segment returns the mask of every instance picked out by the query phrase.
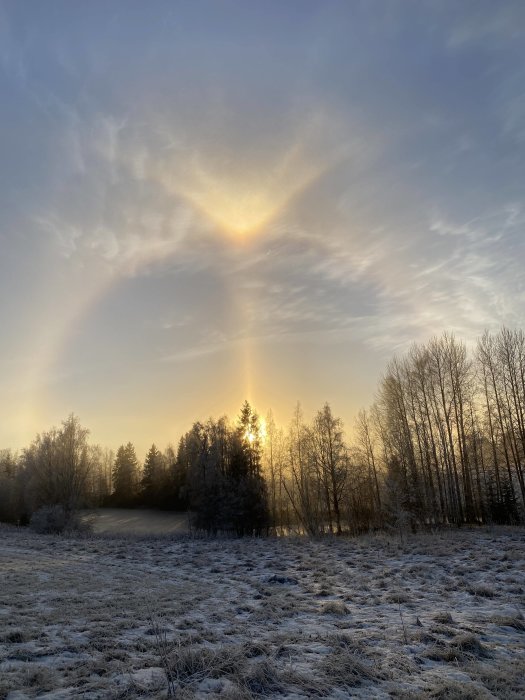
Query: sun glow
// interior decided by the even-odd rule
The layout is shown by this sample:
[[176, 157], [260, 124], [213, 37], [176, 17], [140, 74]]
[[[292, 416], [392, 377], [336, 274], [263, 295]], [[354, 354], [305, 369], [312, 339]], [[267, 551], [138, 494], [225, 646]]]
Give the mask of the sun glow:
[[199, 169], [194, 172], [193, 180], [189, 186], [184, 187], [181, 191], [184, 197], [216, 224], [225, 232], [237, 237], [241, 237], [256, 233], [272, 220], [284, 206], [288, 198], [285, 193], [278, 194], [273, 188], [266, 189], [262, 186], [255, 183], [251, 185], [238, 181], [226, 180]]
[[[215, 148], [208, 152], [198, 147], [178, 150], [177, 155], [161, 161], [152, 159], [143, 166], [140, 174], [156, 181], [166, 190], [184, 199], [218, 226], [224, 234], [239, 238], [255, 235], [261, 231], [288, 207], [292, 200], [309, 187], [347, 155], [339, 140], [335, 149], [333, 136], [337, 131], [332, 122], [327, 122], [322, 116], [310, 118], [305, 124], [294, 127], [294, 138], [287, 142], [277, 139], [264, 154], [255, 152], [249, 158], [249, 152], [221, 151]], [[326, 133], [333, 135], [327, 142]]]
[[259, 435], [262, 442], [266, 442], [265, 441], [267, 437], [267, 433], [266, 422], [264, 418], [259, 418]]
[[244, 433], [244, 439], [248, 441], [251, 444], [258, 440], [260, 443], [264, 443], [266, 439], [267, 435], [266, 422], [263, 418], [258, 418], [258, 427], [256, 431], [248, 430]]

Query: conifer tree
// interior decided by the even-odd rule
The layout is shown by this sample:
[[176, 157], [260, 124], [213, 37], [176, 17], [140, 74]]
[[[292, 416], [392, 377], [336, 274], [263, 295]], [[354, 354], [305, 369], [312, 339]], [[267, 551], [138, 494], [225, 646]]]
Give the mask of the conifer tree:
[[138, 464], [135, 449], [130, 441], [124, 446], [120, 446], [117, 453], [113, 470], [113, 482], [114, 490], [113, 495], [114, 499], [118, 505], [133, 505], [137, 494], [138, 475], [137, 472]]
[[147, 505], [153, 506], [157, 505], [162, 487], [162, 483], [164, 472], [164, 463], [163, 456], [153, 443], [148, 453], [144, 464], [143, 475], [141, 481], [141, 494], [143, 502]]

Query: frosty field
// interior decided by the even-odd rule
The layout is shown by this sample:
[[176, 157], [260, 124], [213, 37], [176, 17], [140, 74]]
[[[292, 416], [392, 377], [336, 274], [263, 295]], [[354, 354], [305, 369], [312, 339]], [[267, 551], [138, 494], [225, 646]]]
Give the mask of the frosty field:
[[74, 538], [43, 536], [5, 526], [0, 529], [0, 698], [14, 700], [24, 698], [164, 698], [168, 693], [167, 670], [177, 697], [271, 698], [508, 698], [516, 700], [525, 698], [525, 535], [522, 529], [460, 530], [405, 538], [370, 536], [354, 539], [195, 540], [188, 537], [128, 538], [101, 536]]
[[145, 535], [184, 534], [189, 533], [189, 519], [186, 513], [177, 513], [147, 509], [131, 509], [105, 508], [90, 512], [86, 511], [86, 517], [91, 520], [94, 533], [99, 534], [124, 535], [122, 534]]

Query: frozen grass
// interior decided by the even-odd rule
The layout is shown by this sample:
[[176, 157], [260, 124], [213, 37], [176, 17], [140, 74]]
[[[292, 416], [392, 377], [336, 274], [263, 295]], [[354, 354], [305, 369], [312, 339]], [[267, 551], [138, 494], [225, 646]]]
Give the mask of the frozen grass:
[[187, 513], [181, 513], [158, 511], [147, 509], [128, 509], [105, 508], [92, 511], [84, 511], [84, 518], [90, 521], [93, 531], [97, 534], [105, 534], [121, 536], [126, 534], [145, 535], [184, 534], [189, 533], [189, 519]]
[[396, 539], [382, 535], [350, 539], [203, 540], [180, 537], [43, 536], [9, 527], [0, 527], [0, 699], [45, 698], [125, 699], [166, 697], [170, 686], [173, 698], [222, 698], [232, 700], [252, 698], [436, 698], [446, 700], [473, 698], [525, 698], [525, 547], [523, 530], [508, 528], [454, 531]]

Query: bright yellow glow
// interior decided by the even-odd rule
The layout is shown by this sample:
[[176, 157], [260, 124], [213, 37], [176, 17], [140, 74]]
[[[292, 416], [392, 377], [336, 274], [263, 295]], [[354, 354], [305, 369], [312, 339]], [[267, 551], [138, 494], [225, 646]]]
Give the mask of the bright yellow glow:
[[219, 146], [209, 149], [182, 150], [167, 160], [147, 162], [144, 169], [146, 176], [158, 182], [163, 188], [177, 196], [182, 197], [219, 227], [223, 233], [239, 238], [254, 235], [263, 229], [287, 208], [292, 199], [311, 185], [346, 156], [346, 151], [335, 137], [337, 130], [332, 122], [320, 116], [311, 118], [294, 129], [294, 137], [287, 142], [281, 136], [263, 152], [221, 151]]
[[264, 442], [267, 436], [267, 431], [266, 422], [264, 418], [259, 418], [259, 433], [261, 441]]
[[[168, 129], [161, 129], [170, 137], [169, 141], [180, 145], [174, 152], [167, 148], [161, 153], [133, 147], [128, 150], [123, 142], [116, 151], [101, 146], [101, 154], [112, 168], [119, 164], [129, 169], [135, 179], [159, 185], [164, 192], [187, 201], [192, 209], [203, 214], [223, 235], [230, 236], [237, 242], [260, 233], [289, 207], [293, 200], [331, 169], [348, 157], [349, 152], [342, 139], [342, 132], [335, 118], [322, 114], [312, 114], [302, 123], [294, 124], [287, 134], [276, 134], [274, 143], [256, 144], [252, 149], [235, 148], [225, 149], [197, 141], [186, 144]], [[193, 222], [191, 210], [186, 221], [175, 220], [172, 228], [155, 225], [164, 220], [161, 212], [154, 211], [151, 216], [153, 226], [143, 225], [143, 218], [139, 216], [137, 232], [130, 225], [132, 235], [115, 236], [115, 250], [108, 249], [107, 264], [97, 277], [89, 277], [67, 301], [58, 315], [45, 313], [46, 318], [53, 318], [39, 342], [39, 353], [26, 379], [26, 393], [29, 399], [19, 410], [26, 424], [26, 412], [34, 416], [35, 426], [47, 409], [49, 383], [45, 384], [41, 378], [48, 376], [58, 363], [73, 329], [126, 274], [135, 273], [150, 263], [175, 255]], [[252, 396], [252, 385], [254, 344], [248, 333], [243, 345], [244, 361], [244, 396]], [[63, 222], [50, 220], [51, 233], [59, 235]], [[266, 427], [261, 420], [258, 437], [264, 442], [266, 435]], [[126, 216], [133, 225], [135, 213], [133, 207]], [[250, 331], [250, 314], [247, 310], [245, 326]], [[100, 240], [111, 233], [102, 230]], [[103, 245], [100, 252], [106, 257]]]
[[181, 188], [180, 193], [195, 206], [202, 211], [224, 231], [237, 236], [243, 236], [258, 230], [274, 217], [283, 205], [283, 195], [276, 193], [272, 187], [266, 187], [261, 183], [250, 184], [239, 179], [222, 177], [199, 166], [194, 166], [190, 174], [188, 183]]
[[244, 437], [247, 441], [251, 444], [258, 438], [260, 442], [264, 443], [267, 435], [266, 422], [263, 418], [259, 418], [258, 434], [255, 433], [249, 430], [245, 432]]
[[194, 166], [187, 174], [187, 182], [179, 188], [177, 193], [181, 195], [221, 228], [225, 233], [238, 237], [242, 237], [255, 234], [263, 228], [279, 214], [293, 197], [319, 176], [319, 169], [303, 163], [297, 173], [288, 172], [289, 167], [277, 167], [272, 173], [259, 177], [254, 177], [253, 173], [240, 174], [236, 177], [222, 175], [202, 166]]

